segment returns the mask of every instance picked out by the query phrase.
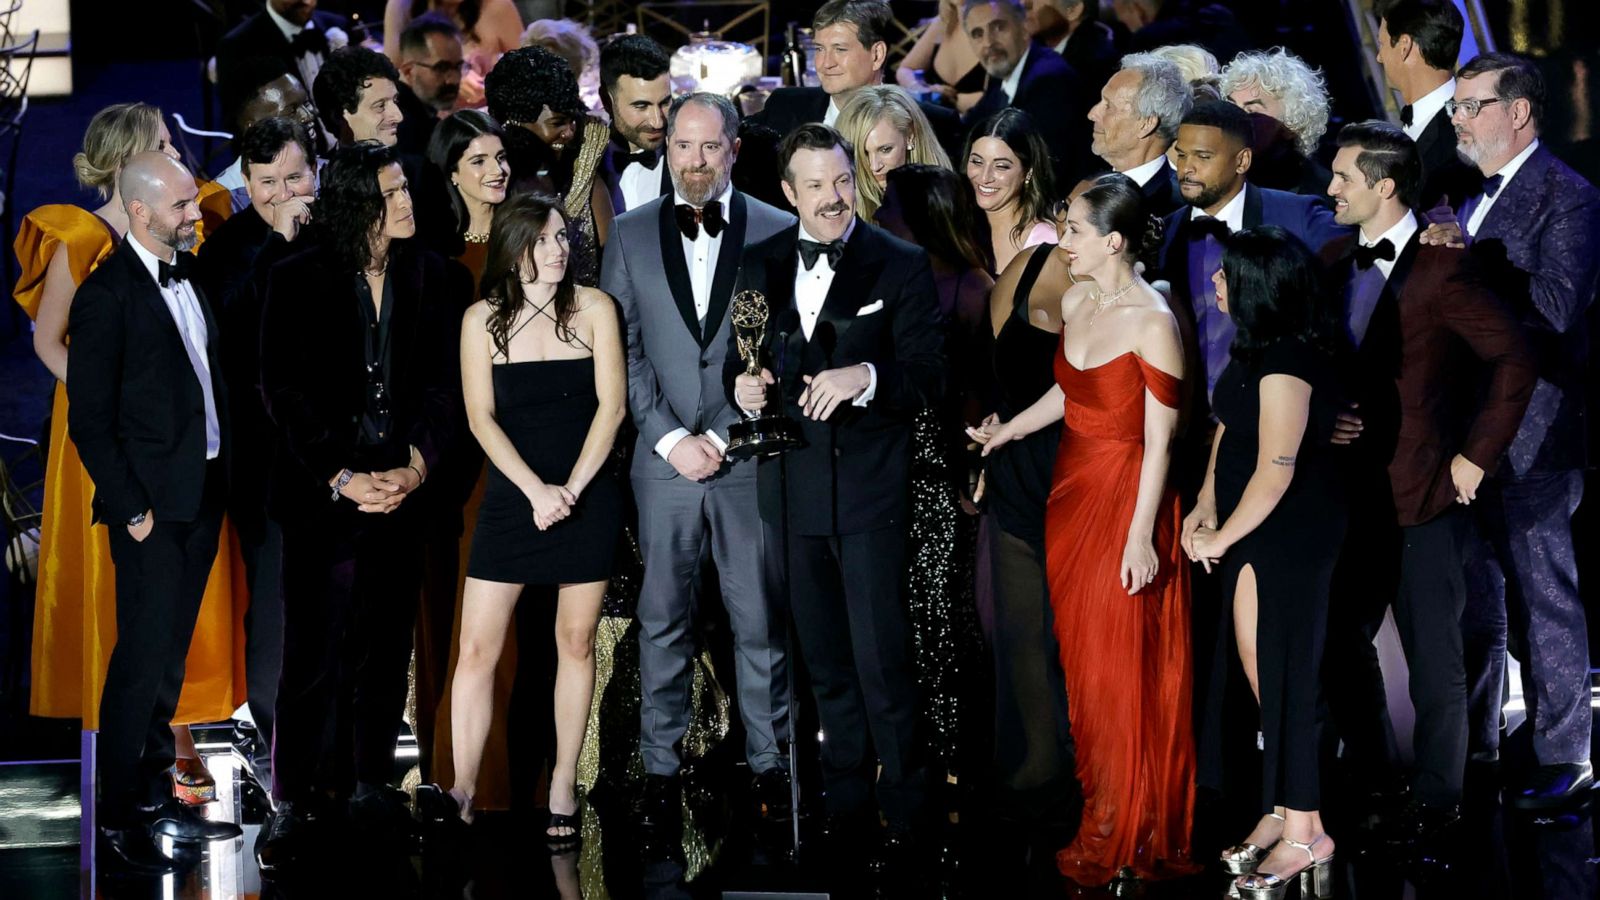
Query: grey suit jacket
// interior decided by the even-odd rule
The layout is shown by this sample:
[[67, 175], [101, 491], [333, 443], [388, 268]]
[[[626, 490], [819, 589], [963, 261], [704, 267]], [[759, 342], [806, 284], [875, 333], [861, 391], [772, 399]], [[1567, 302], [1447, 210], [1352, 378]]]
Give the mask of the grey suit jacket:
[[638, 435], [632, 466], [633, 478], [678, 478], [678, 472], [654, 451], [659, 440], [680, 427], [696, 435], [713, 429], [726, 441], [728, 427], [741, 416], [728, 404], [721, 376], [729, 342], [728, 309], [744, 248], [792, 226], [796, 217], [734, 190], [731, 196], [713, 278], [705, 327], [701, 328], [696, 315], [688, 268], [674, 212], [675, 194], [669, 194], [617, 217], [604, 256], [600, 287], [619, 302], [626, 326], [629, 406]]

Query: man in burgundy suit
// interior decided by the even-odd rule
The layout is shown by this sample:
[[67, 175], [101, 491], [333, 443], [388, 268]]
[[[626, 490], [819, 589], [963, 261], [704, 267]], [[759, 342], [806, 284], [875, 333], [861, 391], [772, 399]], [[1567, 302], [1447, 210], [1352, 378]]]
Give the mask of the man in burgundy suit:
[[[1392, 837], [1429, 838], [1457, 818], [1467, 754], [1467, 685], [1460, 623], [1467, 593], [1462, 564], [1472, 525], [1466, 510], [1516, 434], [1536, 382], [1535, 368], [1523, 331], [1509, 309], [1480, 281], [1465, 250], [1422, 244], [1415, 206], [1423, 181], [1419, 148], [1397, 125], [1370, 120], [1342, 129], [1329, 190], [1338, 221], [1360, 230], [1328, 247], [1335, 275], [1346, 288], [1346, 324], [1356, 357], [1353, 391], [1364, 427], [1346, 457], [1353, 511], [1350, 535], [1337, 571], [1326, 661], [1328, 701], [1352, 762], [1368, 784], [1395, 784], [1398, 774], [1373, 637], [1390, 602], [1410, 667], [1410, 694], [1416, 709], [1416, 768], [1410, 809], [1390, 821]], [[1487, 391], [1479, 392], [1478, 370], [1487, 368]]]

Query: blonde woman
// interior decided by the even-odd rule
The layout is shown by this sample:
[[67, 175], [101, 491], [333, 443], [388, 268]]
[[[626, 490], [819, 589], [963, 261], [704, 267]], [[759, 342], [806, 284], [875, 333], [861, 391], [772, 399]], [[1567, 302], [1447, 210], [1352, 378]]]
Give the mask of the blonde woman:
[[[122, 103], [100, 110], [91, 120], [73, 166], [80, 185], [97, 193], [103, 203], [92, 211], [71, 204], [51, 204], [34, 209], [21, 222], [13, 245], [22, 271], [13, 296], [34, 321], [34, 350], [56, 381], [45, 480], [33, 641], [31, 713], [40, 717], [82, 718], [84, 730], [98, 730], [100, 699], [116, 634], [115, 581], [107, 530], [94, 527], [91, 506], [95, 489], [67, 432], [68, 315], [78, 284], [116, 249], [129, 227], [117, 183], [123, 164], [136, 154], [152, 150], [180, 159], [159, 108], [143, 103]], [[232, 589], [234, 575], [225, 534], [205, 594], [186, 666], [186, 681], [173, 721], [187, 723], [227, 720], [236, 708], [234, 673], [236, 650]], [[176, 796], [187, 803], [215, 800], [215, 782], [202, 765], [186, 725], [174, 725]]]
[[934, 136], [930, 123], [913, 98], [901, 86], [875, 85], [859, 89], [841, 111], [837, 124], [838, 129], [854, 149], [856, 168], [857, 214], [868, 221], [882, 204], [889, 171], [910, 163], [928, 164], [950, 169], [951, 161]]

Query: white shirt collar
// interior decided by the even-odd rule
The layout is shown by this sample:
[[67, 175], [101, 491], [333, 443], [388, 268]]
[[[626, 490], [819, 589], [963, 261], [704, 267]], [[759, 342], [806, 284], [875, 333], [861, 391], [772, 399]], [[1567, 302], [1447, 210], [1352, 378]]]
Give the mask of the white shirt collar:
[[[845, 232], [838, 242], [842, 244], [847, 244], [852, 235], [857, 223], [857, 219], [853, 216]], [[826, 243], [819, 241], [808, 232], [802, 222], [799, 226], [799, 235], [800, 239], [807, 240], [817, 243]]]
[[283, 34], [285, 38], [291, 40], [303, 30], [305, 26], [297, 25], [291, 22], [282, 16], [273, 8], [271, 2], [265, 4], [266, 13]]
[[841, 111], [836, 98], [830, 94], [828, 105], [824, 115], [823, 124], [833, 128], [837, 120]]
[[1014, 101], [1026, 63], [1031, 52], [1031, 40], [1025, 47], [1023, 53], [1013, 70], [1002, 83], [1002, 88], [1008, 99]]
[[1408, 210], [1401, 219], [1382, 234], [1370, 240], [1364, 229], [1360, 230], [1359, 243], [1363, 246], [1370, 247], [1376, 245], [1386, 239], [1390, 241], [1395, 250], [1397, 256], [1419, 229], [1419, 224], [1413, 212]]
[[1053, 48], [1058, 54], [1065, 55], [1068, 44], [1069, 44], [1071, 35], [1069, 33], [1068, 37], [1064, 38], [1056, 45]]
[[1413, 140], [1417, 140], [1433, 119], [1454, 96], [1457, 81], [1451, 77], [1446, 82], [1422, 97], [1412, 104], [1413, 117], [1411, 126], [1404, 129]]
[[134, 251], [154, 281], [160, 286], [160, 280], [158, 274], [158, 265], [161, 261], [170, 264], [176, 259], [176, 251], [174, 251], [172, 259], [162, 260], [149, 251], [145, 246], [130, 233], [126, 240], [131, 244]]
[[1539, 146], [1539, 141], [1536, 137], [1531, 143], [1496, 172], [1487, 174], [1486, 177], [1491, 177], [1499, 174], [1502, 178], [1499, 190], [1504, 190], [1505, 187]]
[[1164, 154], [1158, 156], [1147, 162], [1126, 171], [1122, 173], [1131, 179], [1142, 188], [1158, 173], [1165, 167], [1167, 159]]
[[[1233, 232], [1242, 231], [1244, 226], [1243, 218], [1246, 194], [1250, 190], [1247, 183], [1218, 213], [1215, 218], [1221, 221]], [[1208, 214], [1198, 207], [1191, 207], [1191, 219], [1196, 220], [1208, 217]]]

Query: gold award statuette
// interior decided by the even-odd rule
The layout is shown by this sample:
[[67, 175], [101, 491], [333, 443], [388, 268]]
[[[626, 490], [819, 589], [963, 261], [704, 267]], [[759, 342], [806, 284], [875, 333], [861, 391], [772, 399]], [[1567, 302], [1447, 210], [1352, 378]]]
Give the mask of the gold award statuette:
[[[746, 413], [744, 419], [730, 426], [726, 455], [736, 459], [775, 455], [800, 445], [799, 429], [793, 421], [780, 412], [765, 412], [757, 415]], [[745, 374], [758, 377], [762, 369], [760, 354], [765, 338], [770, 315], [767, 300], [760, 291], [746, 290], [735, 295], [731, 304], [730, 315], [737, 350], [745, 365]], [[777, 397], [773, 396], [767, 409], [775, 409]]]

